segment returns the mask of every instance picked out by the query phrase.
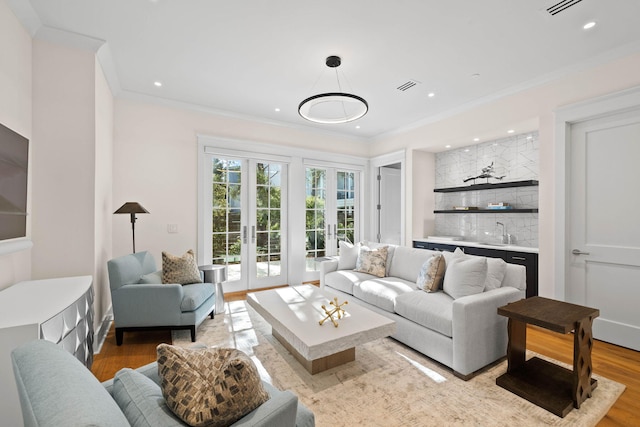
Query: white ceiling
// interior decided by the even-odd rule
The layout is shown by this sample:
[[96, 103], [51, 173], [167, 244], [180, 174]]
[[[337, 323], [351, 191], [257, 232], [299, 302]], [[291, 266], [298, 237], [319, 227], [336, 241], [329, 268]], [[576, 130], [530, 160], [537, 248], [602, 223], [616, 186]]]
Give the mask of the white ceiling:
[[[117, 95], [143, 95], [184, 103], [229, 115], [331, 131], [366, 139], [376, 138], [446, 116], [491, 99], [529, 87], [578, 68], [640, 50], [640, 0], [583, 0], [552, 17], [546, 9], [561, 0], [464, 0], [460, 1], [424, 0], [322, 0], [254, 0], [234, 1], [200, 0], [9, 0], [14, 9], [31, 10], [31, 25], [42, 34], [58, 29], [107, 41], [113, 67], [106, 71]], [[316, 93], [337, 90], [336, 75], [323, 64], [328, 55], [342, 56], [341, 81], [343, 88], [367, 99], [370, 113], [358, 121], [339, 125], [316, 125], [302, 119], [297, 112], [299, 102]], [[396, 88], [411, 79], [420, 83], [403, 93]], [[593, 19], [598, 25], [588, 32], [582, 26]], [[162, 81], [162, 87], [153, 86], [155, 81]]]

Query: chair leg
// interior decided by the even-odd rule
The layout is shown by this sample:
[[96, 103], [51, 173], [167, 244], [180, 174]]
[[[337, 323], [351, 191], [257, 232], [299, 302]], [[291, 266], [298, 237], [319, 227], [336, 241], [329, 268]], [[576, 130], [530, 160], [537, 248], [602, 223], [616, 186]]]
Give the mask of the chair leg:
[[194, 342], [196, 341], [196, 326], [194, 325], [192, 326], [190, 326], [191, 337], [191, 341]]
[[210, 318], [213, 319], [214, 319], [214, 311], [216, 310], [212, 310], [210, 314]]
[[123, 342], [123, 337], [124, 331], [120, 328], [116, 328], [115, 331], [116, 336], [116, 340], [117, 346], [121, 346]]

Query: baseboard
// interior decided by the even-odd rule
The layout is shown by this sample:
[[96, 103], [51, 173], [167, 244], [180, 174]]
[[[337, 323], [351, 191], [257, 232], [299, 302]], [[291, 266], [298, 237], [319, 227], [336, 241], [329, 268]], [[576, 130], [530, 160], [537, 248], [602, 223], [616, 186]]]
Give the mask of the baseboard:
[[112, 308], [110, 307], [101, 321], [100, 325], [97, 331], [94, 335], [94, 348], [93, 350], [94, 354], [99, 354], [104, 343], [109, 330], [113, 321], [113, 317]]

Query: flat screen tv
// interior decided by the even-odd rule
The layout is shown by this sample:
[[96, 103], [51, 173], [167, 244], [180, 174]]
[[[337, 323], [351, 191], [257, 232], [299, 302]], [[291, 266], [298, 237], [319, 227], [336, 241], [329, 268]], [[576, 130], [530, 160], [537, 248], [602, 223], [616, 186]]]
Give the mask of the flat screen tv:
[[12, 130], [0, 124], [0, 241], [5, 240], [26, 237], [27, 217], [27, 189], [29, 141], [25, 138]]

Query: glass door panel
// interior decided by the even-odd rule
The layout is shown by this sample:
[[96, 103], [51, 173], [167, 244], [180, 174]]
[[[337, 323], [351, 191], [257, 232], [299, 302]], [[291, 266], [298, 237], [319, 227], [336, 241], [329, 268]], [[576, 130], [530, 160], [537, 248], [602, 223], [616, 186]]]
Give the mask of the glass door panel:
[[285, 187], [284, 187], [286, 168], [283, 164], [262, 162], [257, 161], [253, 169], [255, 173], [255, 220], [251, 233], [253, 256], [255, 260], [250, 288], [264, 287], [273, 284], [286, 284], [283, 268], [284, 264], [283, 245], [283, 219], [286, 215], [282, 208], [286, 195]]
[[306, 174], [305, 215], [306, 227], [305, 231], [306, 247], [306, 273], [319, 270], [319, 258], [338, 254], [339, 240], [355, 242], [357, 238], [358, 222], [358, 195], [357, 180], [359, 176], [359, 172], [338, 170], [334, 168], [326, 168], [307, 166], [305, 170]]
[[337, 171], [337, 203], [336, 207], [337, 213], [337, 224], [336, 245], [338, 245], [338, 241], [346, 241], [353, 244], [355, 237], [355, 210], [356, 206], [355, 173], [353, 172]]
[[212, 253], [212, 264], [227, 265], [227, 288], [235, 290], [260, 288], [265, 286], [286, 284], [285, 230], [286, 212], [283, 208], [286, 204], [286, 179], [286, 165], [249, 160], [239, 160], [224, 158], [213, 158], [211, 219], [212, 229], [211, 241]]
[[305, 235], [306, 241], [306, 271], [316, 271], [318, 268], [316, 258], [326, 256], [325, 235], [326, 211], [326, 169], [307, 167], [305, 171], [306, 173], [306, 207], [305, 211], [306, 215]]
[[241, 261], [242, 257], [241, 251], [242, 247], [241, 235], [242, 213], [242, 165], [241, 161], [236, 160], [213, 158], [212, 184], [212, 264], [227, 265], [227, 276], [229, 282], [240, 281], [242, 277]]

